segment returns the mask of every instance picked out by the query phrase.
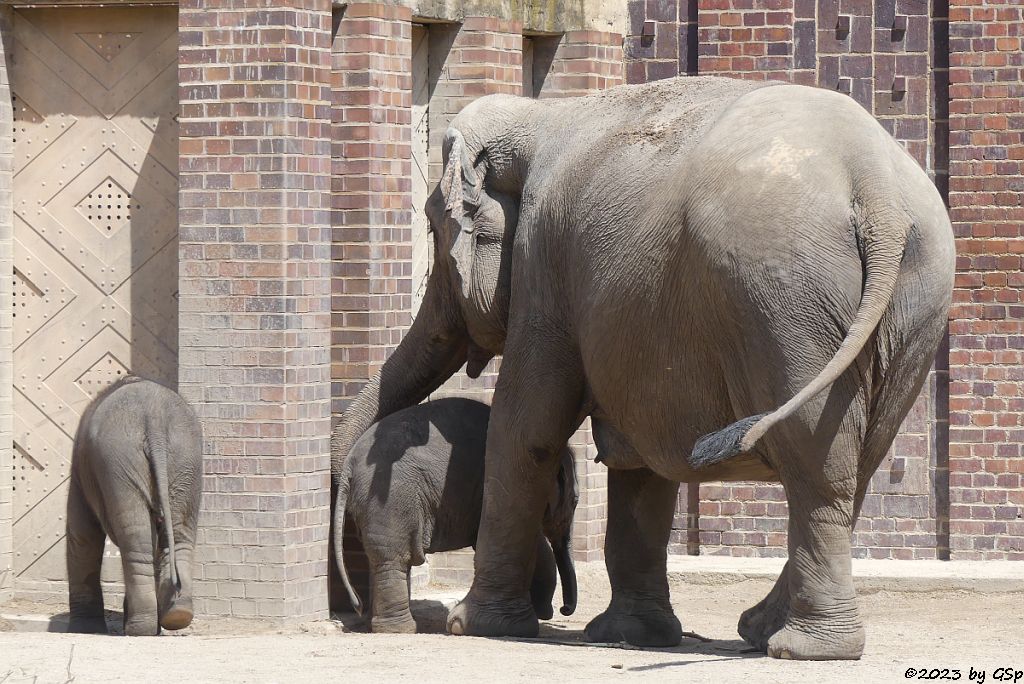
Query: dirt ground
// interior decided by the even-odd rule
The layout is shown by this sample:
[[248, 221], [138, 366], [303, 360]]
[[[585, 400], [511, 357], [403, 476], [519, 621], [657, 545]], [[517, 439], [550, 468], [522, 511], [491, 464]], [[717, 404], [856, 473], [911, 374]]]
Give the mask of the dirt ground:
[[[948, 667], [947, 678], [971, 681], [970, 670], [986, 672], [985, 681], [1014, 681], [1004, 668], [1024, 670], [1024, 594], [983, 594], [963, 592], [902, 593], [882, 592], [860, 597], [869, 635], [864, 657], [860, 661], [813, 663], [778, 661], [747, 651], [734, 630], [740, 612], [769, 591], [770, 582], [751, 580], [719, 586], [673, 585], [673, 602], [685, 628], [713, 639], [706, 644], [690, 638], [674, 649], [644, 650], [582, 644], [582, 626], [605, 606], [610, 593], [604, 576], [581, 577], [581, 602], [575, 615], [547, 622], [538, 641], [453, 637], [433, 633], [408, 636], [355, 633], [330, 620], [279, 630], [251, 621], [198, 618], [187, 631], [154, 639], [0, 631], [0, 684], [60, 682], [154, 682], [169, 678], [187, 682], [468, 681], [513, 681], [543, 678], [550, 681], [613, 680], [623, 678], [725, 682], [895, 682], [907, 679], [908, 668], [916, 670], [914, 678], [940, 678]], [[417, 617], [425, 628], [442, 629], [444, 609], [437, 601], [420, 601]]]

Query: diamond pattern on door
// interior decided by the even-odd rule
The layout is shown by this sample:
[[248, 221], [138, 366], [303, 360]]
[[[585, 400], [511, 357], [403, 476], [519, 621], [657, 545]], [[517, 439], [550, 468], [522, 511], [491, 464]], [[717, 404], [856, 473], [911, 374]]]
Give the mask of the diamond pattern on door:
[[20, 587], [30, 591], [64, 578], [63, 531], [71, 445], [82, 410], [100, 390], [130, 370], [175, 385], [177, 369], [177, 40], [175, 8], [62, 8], [17, 10], [15, 18], [11, 80], [15, 122], [14, 386], [15, 392], [15, 571]]

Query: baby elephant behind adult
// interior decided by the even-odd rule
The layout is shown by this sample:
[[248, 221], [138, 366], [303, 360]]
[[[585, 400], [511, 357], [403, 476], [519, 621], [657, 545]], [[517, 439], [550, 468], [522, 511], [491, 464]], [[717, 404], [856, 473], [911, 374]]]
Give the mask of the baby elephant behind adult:
[[[337, 521], [344, 521], [347, 511], [358, 529], [371, 569], [371, 627], [374, 632], [416, 632], [416, 626], [409, 609], [409, 569], [423, 563], [427, 553], [448, 551], [476, 545], [483, 500], [484, 466], [490, 408], [485, 404], [460, 397], [427, 402], [393, 414], [368, 429], [354, 445], [340, 468]], [[530, 592], [535, 613], [543, 620], [553, 616], [551, 602], [556, 586], [556, 567], [563, 584], [563, 615], [570, 615], [576, 607], [576, 578], [571, 556], [571, 527], [578, 498], [572, 454], [567, 446], [562, 452], [557, 481], [552, 482], [541, 532], [537, 534], [534, 572]], [[339, 571], [354, 607], [362, 615], [363, 606], [350, 583], [343, 563], [341, 538], [334, 539]]]
[[192, 620], [191, 569], [202, 484], [202, 456], [201, 429], [195, 414], [180, 396], [162, 385], [130, 375], [104, 390], [87, 408], [78, 427], [73, 449], [67, 517], [67, 558], [71, 631], [106, 632], [100, 576], [105, 537], [109, 537], [120, 550], [125, 584], [124, 629], [127, 635], [158, 635], [161, 627], [172, 630], [187, 627]]

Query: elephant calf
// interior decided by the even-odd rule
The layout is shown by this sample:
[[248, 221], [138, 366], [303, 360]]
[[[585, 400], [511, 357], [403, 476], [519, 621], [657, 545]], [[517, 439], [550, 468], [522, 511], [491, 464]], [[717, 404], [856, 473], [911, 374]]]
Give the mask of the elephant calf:
[[[361, 615], [365, 611], [349, 580], [342, 558], [341, 531], [347, 510], [359, 532], [372, 571], [371, 627], [374, 632], [416, 632], [416, 626], [409, 609], [409, 569], [425, 562], [425, 554], [475, 546], [483, 504], [484, 462], [490, 407], [470, 399], [448, 398], [417, 405], [393, 414], [375, 424], [360, 437], [340, 467], [335, 549], [340, 574], [353, 606]], [[576, 578], [571, 556], [571, 527], [578, 498], [572, 454], [566, 446], [562, 451], [557, 481], [552, 484], [542, 524], [544, 534], [537, 534], [535, 567], [530, 592], [535, 613], [542, 619], [551, 619], [557, 567], [563, 586], [563, 615], [571, 615], [576, 606]]]
[[161, 627], [172, 630], [188, 627], [193, 617], [191, 594], [191, 568], [202, 483], [201, 427], [194, 413], [180, 396], [162, 385], [130, 375], [107, 388], [87, 407], [78, 429], [73, 448], [67, 515], [67, 561], [71, 631], [106, 632], [100, 577], [103, 548], [107, 535], [120, 548], [125, 586], [124, 629], [127, 635], [158, 635]]

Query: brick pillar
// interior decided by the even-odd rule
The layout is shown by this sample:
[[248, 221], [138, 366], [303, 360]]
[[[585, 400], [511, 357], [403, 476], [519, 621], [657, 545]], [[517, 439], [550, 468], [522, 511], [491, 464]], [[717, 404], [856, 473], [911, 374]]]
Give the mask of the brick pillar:
[[[571, 31], [564, 34], [559, 42], [539, 92], [539, 97], [543, 99], [585, 95], [622, 84], [624, 80], [622, 35], [596, 31]], [[578, 560], [598, 560], [603, 558], [604, 541], [607, 524], [607, 468], [594, 462], [596, 451], [588, 418], [570, 441], [575, 454], [580, 497], [574, 522], [574, 557]]]
[[13, 436], [12, 413], [13, 372], [12, 368], [13, 338], [12, 326], [13, 296], [11, 276], [13, 265], [13, 209], [12, 188], [13, 166], [13, 116], [7, 62], [12, 36], [13, 9], [3, 6], [0, 10], [0, 276], [0, 329], [0, 605], [12, 598], [14, 578], [13, 573]]
[[[428, 104], [428, 183], [432, 189], [442, 174], [442, 148], [445, 131], [456, 114], [472, 101], [487, 94], [502, 93], [516, 95], [522, 94], [522, 40], [520, 23], [491, 17], [466, 17], [462, 24], [434, 24], [429, 27], [430, 45], [429, 81], [434, 85]], [[490, 362], [478, 379], [472, 381], [462, 368], [430, 398], [463, 396], [490, 403], [500, 363], [500, 357]], [[473, 570], [472, 550], [433, 555], [430, 562], [431, 579], [438, 582], [465, 585], [471, 583]]]
[[1024, 451], [1024, 304], [1024, 262], [1024, 127], [1021, 28], [1024, 24], [1024, 7], [1018, 2], [952, 0], [949, 11], [950, 99], [949, 201], [957, 239], [958, 271], [950, 324], [949, 383], [950, 425], [950, 554], [954, 559], [1024, 558]]
[[346, 7], [333, 42], [331, 78], [332, 142], [331, 224], [332, 228], [332, 413], [337, 417], [394, 350], [410, 323], [411, 299], [411, 248], [411, 11], [407, 7], [357, 2]]
[[869, 111], [873, 112], [873, 98], [875, 87], [872, 77], [873, 63], [873, 11], [872, 0], [852, 0], [843, 4], [818, 0], [816, 43], [818, 72], [816, 85], [848, 94]]
[[331, 18], [327, 2], [236, 0], [227, 12], [218, 0], [186, 0], [180, 6], [180, 325], [179, 389], [204, 421], [205, 482], [196, 588], [198, 613], [296, 620], [326, 616], [326, 560], [329, 505], [330, 298], [328, 189], [329, 160], [328, 85]]
[[[348, 5], [335, 19], [337, 28], [332, 47], [331, 70], [332, 151], [331, 156], [332, 295], [332, 412], [336, 421], [352, 398], [380, 368], [410, 325], [412, 257], [411, 210], [411, 9], [367, 2]], [[345, 544], [346, 566], [359, 593], [365, 598], [368, 591], [368, 564], [355, 531], [349, 526]], [[330, 566], [332, 608], [346, 608], [348, 601], [333, 561]]]

